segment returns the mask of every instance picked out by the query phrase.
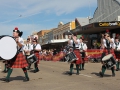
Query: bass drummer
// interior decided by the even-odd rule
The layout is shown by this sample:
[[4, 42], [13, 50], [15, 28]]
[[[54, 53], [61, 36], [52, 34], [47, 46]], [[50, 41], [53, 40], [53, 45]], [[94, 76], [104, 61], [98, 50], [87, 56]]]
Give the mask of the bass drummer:
[[81, 62], [81, 58], [79, 48], [79, 43], [80, 45], [79, 39], [77, 39], [76, 35], [72, 35], [70, 36], [69, 34], [69, 38], [68, 45], [72, 46], [74, 54], [76, 55], [77, 59], [77, 60], [72, 62], [70, 65], [70, 71], [69, 75], [72, 75], [72, 71], [73, 71], [74, 64], [76, 64], [76, 68], [77, 72], [76, 75], [79, 75], [79, 65]]
[[120, 59], [120, 45], [119, 38], [117, 37], [115, 37], [115, 49], [116, 61], [116, 71], [120, 70], [119, 69]]
[[[107, 55], [110, 54], [112, 54], [114, 58], [116, 58], [114, 52], [115, 45], [114, 44], [114, 39], [111, 39], [109, 33], [105, 33], [104, 35], [104, 39], [103, 37], [101, 44], [103, 47], [103, 49], [102, 58]], [[104, 62], [102, 62], [103, 66], [102, 64], [101, 72], [99, 72], [100, 76], [103, 77], [106, 69], [107, 69], [107, 68]], [[112, 67], [111, 68], [113, 78], [115, 75], [115, 66], [114, 66]]]
[[28, 65], [28, 64], [24, 55], [23, 54], [23, 50], [24, 42], [22, 37], [21, 39], [22, 33], [22, 32], [17, 29], [19, 28], [15, 27], [15, 29], [13, 31], [13, 36], [15, 39], [17, 44], [18, 50], [18, 52], [15, 57], [11, 60], [10, 60], [8, 72], [6, 78], [2, 79], [3, 81], [7, 82], [11, 81], [9, 79], [11, 74], [13, 70], [13, 68], [22, 68], [23, 71], [25, 75], [25, 77], [24, 81], [29, 81], [28, 73], [27, 72], [26, 68]]

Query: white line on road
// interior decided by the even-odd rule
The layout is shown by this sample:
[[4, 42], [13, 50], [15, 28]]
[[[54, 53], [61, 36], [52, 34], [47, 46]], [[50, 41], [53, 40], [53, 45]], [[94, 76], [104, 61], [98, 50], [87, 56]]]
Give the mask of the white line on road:
[[88, 75], [82, 74], [78, 74], [80, 75], [92, 78], [93, 77]]
[[3, 70], [1, 69], [0, 69], [1, 72]]

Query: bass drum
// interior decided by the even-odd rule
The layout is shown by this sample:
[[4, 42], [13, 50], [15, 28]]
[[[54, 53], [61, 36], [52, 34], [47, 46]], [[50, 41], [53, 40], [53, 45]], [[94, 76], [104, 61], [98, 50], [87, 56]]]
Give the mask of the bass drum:
[[15, 40], [12, 36], [7, 35], [4, 35], [0, 36], [0, 60], [9, 60], [13, 59], [16, 55], [18, 50], [17, 48], [17, 44]]

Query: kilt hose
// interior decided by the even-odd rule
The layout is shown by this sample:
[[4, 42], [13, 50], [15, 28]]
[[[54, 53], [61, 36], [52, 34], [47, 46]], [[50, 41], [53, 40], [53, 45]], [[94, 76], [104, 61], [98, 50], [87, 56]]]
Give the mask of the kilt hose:
[[15, 60], [10, 60], [10, 67], [15, 68], [24, 68], [28, 66], [27, 60], [26, 59], [22, 52], [21, 52], [18, 54], [17, 55], [14, 59]]

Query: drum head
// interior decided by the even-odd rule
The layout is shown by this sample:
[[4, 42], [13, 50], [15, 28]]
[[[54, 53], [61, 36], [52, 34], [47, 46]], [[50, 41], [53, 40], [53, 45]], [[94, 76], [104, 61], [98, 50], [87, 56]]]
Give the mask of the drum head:
[[114, 55], [111, 54], [109, 54], [105, 56], [102, 58], [102, 61], [105, 61], [109, 59]]
[[5, 60], [9, 60], [13, 58], [14, 58], [15, 54], [16, 56], [17, 50], [17, 46], [16, 42], [12, 37], [8, 36], [5, 36], [1, 38], [0, 41], [0, 57]]

